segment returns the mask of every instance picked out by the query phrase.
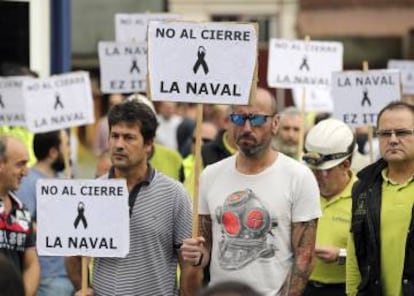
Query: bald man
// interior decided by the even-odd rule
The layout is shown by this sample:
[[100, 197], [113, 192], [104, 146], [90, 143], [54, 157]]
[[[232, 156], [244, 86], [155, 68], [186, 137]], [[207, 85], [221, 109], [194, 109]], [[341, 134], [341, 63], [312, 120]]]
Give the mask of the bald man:
[[269, 92], [258, 88], [255, 103], [247, 106], [234, 106], [230, 115], [232, 134], [239, 150], [236, 154], [209, 166], [204, 170], [200, 178], [199, 229], [200, 237], [184, 240], [181, 250], [183, 258], [201, 271], [210, 262], [211, 285], [224, 281], [240, 281], [249, 285], [263, 295], [301, 295], [311, 271], [311, 264], [314, 251], [317, 219], [321, 214], [319, 199], [319, 190], [314, 176], [306, 166], [273, 149], [271, 145], [272, 138], [277, 131], [279, 124], [275, 100]]
[[32, 219], [29, 211], [13, 192], [18, 189], [22, 179], [28, 172], [27, 164], [29, 160], [29, 155], [26, 146], [21, 142], [15, 138], [2, 136], [0, 139], [0, 253], [6, 256], [22, 274], [26, 295], [35, 295], [39, 284], [40, 276], [40, 268], [35, 247], [35, 238]]

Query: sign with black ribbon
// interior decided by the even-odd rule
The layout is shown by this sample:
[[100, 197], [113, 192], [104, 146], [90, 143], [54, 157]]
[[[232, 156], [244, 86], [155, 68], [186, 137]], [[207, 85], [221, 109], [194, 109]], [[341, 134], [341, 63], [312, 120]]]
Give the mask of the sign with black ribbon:
[[87, 221], [85, 215], [85, 206], [83, 202], [79, 202], [77, 208], [77, 214], [76, 218], [74, 222], [74, 226], [76, 230], [80, 222], [82, 222], [83, 227], [86, 229], [87, 227]]
[[88, 72], [78, 71], [44, 78], [23, 80], [22, 89], [22, 93], [25, 119], [27, 128], [34, 133], [45, 132], [78, 126], [93, 123], [95, 119], [94, 113], [91, 84]]
[[370, 70], [368, 71], [352, 71], [334, 72], [332, 75], [332, 88], [331, 92], [334, 103], [334, 109], [333, 116], [343, 121], [350, 126], [356, 127], [365, 125], [376, 126], [377, 116], [380, 110], [386, 105], [392, 101], [400, 100], [400, 72], [397, 70]]
[[333, 71], [341, 71], [343, 64], [343, 46], [341, 42], [325, 41], [311, 41], [299, 40], [271, 39], [269, 45], [268, 73], [267, 76], [268, 85], [273, 87], [284, 88], [307, 87], [321, 87], [330, 88], [331, 75]]
[[131, 93], [144, 92], [146, 91], [147, 61], [147, 43], [145, 42], [124, 43], [114, 42], [98, 42], [98, 50], [100, 66], [101, 82], [101, 89], [103, 93]]
[[257, 80], [257, 25], [253, 23], [221, 23], [209, 22], [205, 23], [169, 21], [170, 22], [150, 22], [148, 29], [148, 59], [149, 95], [153, 101], [175, 101], [195, 103], [238, 104], [243, 105], [248, 104], [251, 95], [255, 93], [250, 90], [255, 87]]
[[[37, 198], [37, 249], [40, 255], [51, 256], [73, 256], [77, 255], [99, 257], [125, 257], [129, 250], [129, 231], [128, 192], [125, 180], [118, 179], [104, 180], [78, 180], [40, 179], [37, 184], [36, 190]], [[105, 221], [110, 223], [101, 223]]]

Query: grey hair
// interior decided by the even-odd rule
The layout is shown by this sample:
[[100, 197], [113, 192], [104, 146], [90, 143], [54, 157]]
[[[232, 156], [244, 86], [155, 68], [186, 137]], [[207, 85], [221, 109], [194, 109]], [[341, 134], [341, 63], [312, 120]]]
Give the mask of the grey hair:
[[290, 106], [286, 108], [280, 113], [280, 115], [281, 117], [286, 116], [299, 116], [301, 115], [301, 111], [297, 108], [294, 106]]

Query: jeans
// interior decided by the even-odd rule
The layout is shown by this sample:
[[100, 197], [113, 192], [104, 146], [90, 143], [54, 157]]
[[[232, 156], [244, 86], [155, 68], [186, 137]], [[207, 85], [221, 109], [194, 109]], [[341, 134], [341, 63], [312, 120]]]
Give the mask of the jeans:
[[72, 296], [75, 291], [73, 286], [69, 279], [65, 277], [52, 277], [48, 278], [42, 278], [39, 287], [38, 291], [37, 296]]

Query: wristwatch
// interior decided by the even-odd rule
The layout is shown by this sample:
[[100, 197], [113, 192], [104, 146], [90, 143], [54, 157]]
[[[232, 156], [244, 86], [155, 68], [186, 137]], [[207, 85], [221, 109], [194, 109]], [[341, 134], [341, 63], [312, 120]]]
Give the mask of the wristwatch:
[[337, 264], [340, 265], [344, 265], [346, 263], [346, 259], [347, 253], [346, 249], [342, 248], [341, 249], [340, 247], [338, 256], [337, 260]]

